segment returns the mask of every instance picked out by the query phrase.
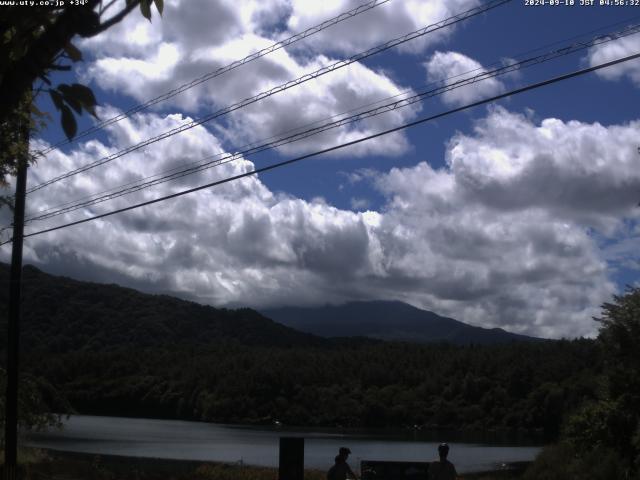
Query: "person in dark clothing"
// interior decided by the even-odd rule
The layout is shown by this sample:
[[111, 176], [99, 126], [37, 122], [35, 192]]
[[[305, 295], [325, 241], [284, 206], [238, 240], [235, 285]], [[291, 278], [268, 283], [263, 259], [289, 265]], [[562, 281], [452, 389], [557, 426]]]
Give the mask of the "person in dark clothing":
[[341, 447], [339, 450], [339, 454], [338, 456], [342, 457], [344, 460], [344, 465], [345, 463], [348, 478], [356, 479], [358, 478], [355, 473], [354, 473], [350, 467], [347, 462], [348, 457], [351, 453], [350, 449], [346, 447]]
[[447, 458], [449, 451], [449, 444], [443, 443], [438, 446], [439, 460], [430, 463], [429, 468], [429, 480], [456, 480], [458, 477], [455, 467]]
[[345, 447], [341, 447], [339, 450], [339, 454], [335, 457], [335, 461], [334, 465], [330, 468], [327, 474], [327, 480], [346, 480], [347, 478], [354, 479], [358, 478], [347, 463], [347, 459], [351, 451]]
[[343, 457], [338, 454], [335, 458], [335, 462], [333, 466], [329, 470], [327, 473], [327, 480], [346, 480], [347, 473], [346, 472], [346, 464]]

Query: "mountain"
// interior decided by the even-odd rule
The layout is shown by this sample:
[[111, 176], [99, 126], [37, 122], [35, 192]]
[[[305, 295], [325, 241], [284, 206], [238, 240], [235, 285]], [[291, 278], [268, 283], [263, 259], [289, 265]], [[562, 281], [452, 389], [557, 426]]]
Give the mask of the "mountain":
[[[271, 347], [306, 347], [327, 345], [326, 337], [367, 337], [371, 339], [408, 341], [419, 343], [446, 342], [457, 344], [495, 344], [536, 339], [507, 332], [501, 329], [485, 329], [473, 326], [398, 302], [381, 301], [348, 303], [340, 306], [326, 306], [317, 308], [289, 307], [265, 310], [261, 313], [247, 308], [234, 310], [220, 309], [164, 295], [152, 295], [111, 284], [90, 283], [47, 274], [28, 264], [23, 270], [23, 313], [21, 332], [23, 348], [52, 352], [109, 350], [125, 347], [143, 348], [169, 344], [200, 345], [234, 342], [241, 345]], [[0, 262], [0, 318], [5, 317], [8, 303], [9, 266]]]
[[[115, 285], [84, 282], [47, 274], [32, 266], [25, 266], [23, 270], [23, 315], [21, 324], [22, 348], [59, 352], [78, 350], [98, 351], [130, 346], [140, 348], [169, 344], [205, 345], [218, 342], [234, 342], [245, 345], [276, 347], [299, 346], [316, 346], [327, 341], [306, 333], [299, 332], [275, 322], [248, 308], [232, 310], [214, 308], [164, 295], [151, 295]], [[8, 307], [8, 294], [9, 266], [0, 263], [0, 318], [5, 318]]]
[[378, 339], [404, 341], [419, 343], [445, 342], [459, 345], [474, 344], [481, 344], [485, 345], [507, 343], [518, 341], [538, 341], [542, 339], [511, 333], [499, 328], [488, 329], [469, 325], [454, 319], [440, 316], [430, 311], [420, 309], [398, 301], [370, 301], [368, 302], [352, 302], [337, 306], [307, 307], [286, 307], [262, 310], [264, 315], [282, 324], [300, 331], [324, 337], [339, 337], [361, 336]]
[[[574, 410], [597, 389], [604, 353], [593, 340], [508, 343], [470, 347], [445, 344], [398, 343], [351, 336], [364, 333], [391, 338], [486, 343], [501, 338], [521, 338], [504, 332], [479, 329], [396, 302], [366, 302], [319, 309], [297, 309], [299, 319], [324, 320], [325, 334], [345, 337], [328, 339], [291, 329], [249, 309], [230, 310], [218, 309], [166, 296], [145, 294], [119, 286], [84, 282], [50, 275], [30, 266], [25, 267], [20, 367], [24, 404], [43, 411], [208, 421], [217, 423], [394, 428], [402, 427], [539, 430], [556, 432], [566, 413]], [[0, 332], [6, 332], [8, 266], [0, 264]], [[0, 342], [0, 384], [3, 377], [6, 342]]]

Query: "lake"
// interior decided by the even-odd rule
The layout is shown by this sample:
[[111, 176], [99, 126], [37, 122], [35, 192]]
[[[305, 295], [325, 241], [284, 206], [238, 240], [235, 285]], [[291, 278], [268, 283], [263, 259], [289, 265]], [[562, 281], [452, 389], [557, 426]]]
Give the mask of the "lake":
[[276, 467], [278, 463], [279, 438], [283, 436], [305, 437], [305, 467], [327, 470], [331, 465], [339, 447], [346, 446], [353, 450], [349, 462], [356, 471], [361, 460], [432, 461], [437, 455], [437, 444], [447, 440], [451, 446], [449, 458], [461, 472], [490, 470], [503, 463], [532, 460], [541, 448], [538, 442], [523, 442], [507, 444], [503, 438], [475, 438], [454, 433], [417, 432], [413, 433], [399, 432], [345, 431], [314, 429], [262, 428], [183, 421], [73, 415], [64, 421], [64, 429], [30, 433], [24, 437], [23, 445], [67, 451], [112, 455], [205, 461], [240, 462], [252, 465]]

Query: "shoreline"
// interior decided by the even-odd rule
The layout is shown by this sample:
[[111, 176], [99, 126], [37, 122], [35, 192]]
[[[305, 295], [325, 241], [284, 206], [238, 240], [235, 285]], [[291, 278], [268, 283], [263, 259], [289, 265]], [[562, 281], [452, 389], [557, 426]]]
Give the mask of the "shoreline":
[[[165, 420], [129, 419], [78, 415], [70, 417], [62, 431], [31, 432], [24, 435], [22, 445], [38, 448], [62, 449], [100, 455], [144, 456], [154, 458], [220, 463], [233, 463], [243, 459], [244, 464], [278, 468], [278, 440], [284, 436], [305, 436], [305, 465], [307, 469], [329, 470], [338, 447], [346, 444], [357, 453], [350, 460], [359, 466], [361, 460], [429, 461], [436, 458], [431, 454], [443, 438], [454, 444], [455, 455], [452, 459], [460, 473], [496, 471], [501, 469], [505, 463], [533, 460], [543, 446], [530, 443], [506, 442], [486, 443], [464, 437], [464, 432], [458, 432], [457, 442], [451, 433], [443, 432], [425, 437], [390, 434], [373, 436], [333, 431], [319, 431], [314, 428], [291, 430], [287, 428], [263, 429], [247, 426]], [[256, 444], [255, 435], [262, 439]]]
[[[24, 467], [38, 475], [54, 476], [63, 474], [70, 479], [111, 478], [144, 480], [177, 479], [245, 480], [249, 479], [270, 480], [277, 478], [278, 468], [257, 466], [237, 462], [233, 463], [131, 456], [74, 452], [32, 447], [24, 447], [25, 455], [33, 457], [33, 461], [24, 461]], [[531, 462], [515, 462], [510, 464], [505, 464], [504, 468], [487, 471], [466, 473], [461, 476], [465, 479], [485, 480], [518, 478]], [[305, 469], [304, 480], [326, 480], [326, 472], [321, 469]]]

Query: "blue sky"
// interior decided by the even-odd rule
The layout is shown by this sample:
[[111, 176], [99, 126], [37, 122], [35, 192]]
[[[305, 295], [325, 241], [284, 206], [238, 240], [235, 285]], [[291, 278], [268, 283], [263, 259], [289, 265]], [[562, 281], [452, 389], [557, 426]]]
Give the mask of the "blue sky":
[[[35, 237], [27, 242], [24, 259], [48, 271], [100, 282], [115, 282], [152, 292], [162, 292], [220, 306], [308, 305], [372, 299], [397, 299], [478, 325], [549, 337], [593, 335], [600, 304], [638, 278], [640, 174], [638, 103], [640, 61], [636, 61], [453, 115], [331, 155], [319, 157], [229, 185], [137, 211]], [[117, 186], [217, 152], [234, 152], [244, 144], [412, 89], [414, 93], [449, 75], [529, 56], [532, 49], [551, 50], [581, 40], [640, 22], [639, 7], [529, 6], [514, 0], [488, 12], [287, 91], [33, 194], [28, 202], [31, 213]], [[86, 59], [60, 81], [77, 77], [95, 90], [102, 119], [356, 6], [358, 1], [337, 0], [316, 5], [299, 0], [219, 2], [174, 0], [150, 24], [136, 12], [98, 38], [78, 42]], [[366, 13], [202, 85], [90, 137], [54, 151], [31, 171], [32, 186], [198, 117], [404, 34], [481, 4], [474, 0], [392, 0]], [[640, 51], [640, 33], [430, 99], [416, 106], [181, 180], [28, 226], [33, 231], [156, 197], [366, 135], [553, 76]], [[32, 145], [36, 150], [62, 138], [56, 121]], [[52, 111], [51, 103], [43, 96], [40, 108]]]

